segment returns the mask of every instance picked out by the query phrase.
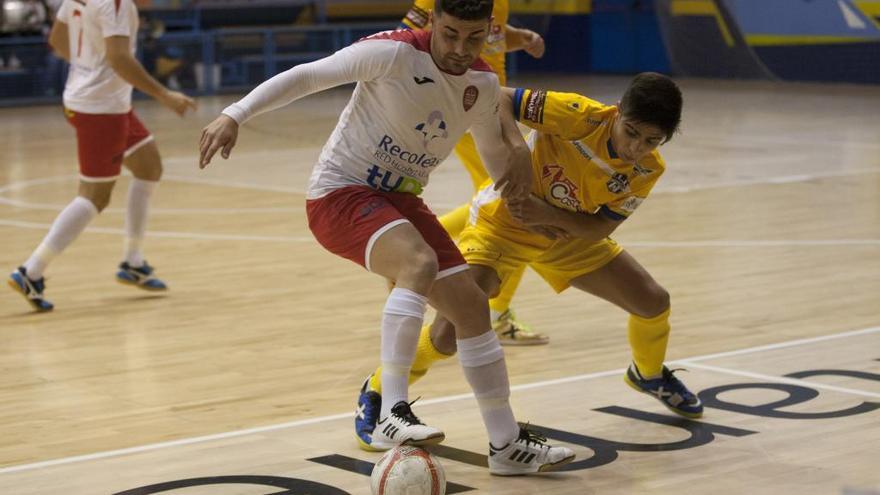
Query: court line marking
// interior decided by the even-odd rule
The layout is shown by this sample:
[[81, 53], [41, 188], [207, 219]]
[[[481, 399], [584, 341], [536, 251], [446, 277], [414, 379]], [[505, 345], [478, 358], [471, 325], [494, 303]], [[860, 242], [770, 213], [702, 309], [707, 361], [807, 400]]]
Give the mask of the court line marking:
[[[830, 240], [778, 240], [770, 241], [754, 240], [694, 241], [621, 241], [627, 247], [668, 248], [692, 248], [715, 247], [745, 248], [758, 247], [788, 247], [792, 246], [807, 247], [852, 246], [880, 246], [880, 239], [834, 239]], [[314, 238], [310, 236], [279, 236], [205, 233], [165, 231], [147, 231], [148, 237], [193, 240], [213, 240], [290, 243], [308, 242], [314, 242]], [[37, 230], [48, 230], [52, 224], [0, 219], [0, 226], [6, 226]], [[116, 228], [87, 227], [84, 232], [102, 234], [125, 235], [125, 230]]]
[[[0, 204], [16, 207], [37, 210], [59, 211], [66, 206], [62, 204], [28, 202], [3, 196], [5, 192], [20, 190], [33, 186], [69, 181], [75, 181], [79, 180], [79, 175], [62, 175], [43, 178], [13, 182], [0, 187]], [[264, 207], [256, 208], [250, 207], [228, 208], [150, 208], [150, 214], [231, 214], [300, 213], [306, 209], [302, 206], [294, 207]], [[192, 183], [225, 187], [269, 191], [274, 192], [302, 194], [302, 192], [288, 188], [269, 186], [251, 183], [233, 181], [229, 182], [212, 179], [203, 179], [165, 174], [162, 180], [170, 182]], [[107, 208], [101, 213], [125, 214], [126, 208]]]
[[[114, 450], [0, 468], [0, 475], [10, 473], [20, 472], [80, 462], [114, 457], [194, 444], [298, 427], [342, 419], [351, 419], [354, 413], [343, 413], [265, 426], [201, 436]], [[880, 332], [880, 326], [816, 337], [794, 340], [779, 343], [672, 361], [669, 363], [688, 363], [697, 366], [690, 362], [714, 358], [780, 349], [876, 333]], [[511, 386], [511, 392], [531, 389], [622, 374], [626, 369], [617, 369]], [[422, 401], [426, 405], [457, 401], [473, 397], [472, 393], [466, 393]], [[769, 381], [802, 384], [812, 383], [803, 380], [767, 375], [750, 374], [751, 377]], [[870, 392], [834, 387], [840, 392], [864, 395]], [[737, 374], [736, 370], [712, 367], [712, 371]], [[828, 388], [832, 386], [818, 384], [810, 384], [817, 387]]]
[[678, 360], [673, 363], [714, 372], [751, 378], [767, 381], [784, 383], [834, 391], [848, 394], [857, 395], [880, 399], [880, 393], [871, 392], [854, 389], [819, 383], [811, 381], [787, 377], [781, 377], [739, 370], [719, 367], [695, 363], [687, 360]]

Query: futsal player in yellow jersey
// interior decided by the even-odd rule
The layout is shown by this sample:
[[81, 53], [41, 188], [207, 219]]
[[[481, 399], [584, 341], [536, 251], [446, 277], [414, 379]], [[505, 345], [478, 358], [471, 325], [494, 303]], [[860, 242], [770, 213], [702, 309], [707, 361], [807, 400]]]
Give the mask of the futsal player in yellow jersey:
[[[681, 92], [672, 80], [659, 74], [645, 73], [636, 76], [617, 106], [608, 106], [577, 94], [505, 88], [502, 101], [521, 123], [533, 129], [527, 140], [532, 153], [533, 177], [532, 195], [526, 202], [505, 203], [487, 181], [474, 197], [468, 225], [459, 237], [459, 246], [479, 286], [491, 297], [507, 279], [528, 264], [558, 293], [572, 286], [611, 302], [629, 313], [628, 336], [633, 358], [623, 380], [634, 389], [654, 396], [672, 411], [687, 417], [699, 418], [704, 410], [700, 400], [663, 364], [669, 335], [670, 298], [668, 292], [627, 252], [608, 236], [643, 203], [666, 167], [656, 148], [670, 139], [679, 127], [682, 104]], [[453, 325], [439, 314], [427, 335], [422, 334], [409, 381], [422, 377], [433, 363], [456, 353]], [[362, 390], [360, 405], [382, 399]], [[369, 409], [358, 409], [359, 418]]]
[[[491, 31], [484, 47], [481, 52], [481, 58], [486, 61], [497, 75], [502, 86], [506, 85], [505, 57], [507, 52], [523, 50], [537, 59], [544, 55], [544, 41], [540, 35], [531, 30], [513, 27], [508, 24], [509, 16], [509, 0], [495, 0], [493, 6]], [[523, 272], [511, 275], [499, 292], [498, 296], [490, 301], [493, 325], [502, 345], [537, 345], [549, 343], [549, 339], [546, 335], [535, 332], [515, 319], [509, 307]], [[470, 175], [475, 191], [488, 179], [488, 175], [479, 157], [472, 136], [468, 133], [456, 144], [455, 153]], [[434, 0], [416, 0], [402, 21], [402, 27], [416, 30], [429, 29], [431, 12], [434, 6]], [[441, 223], [453, 239], [457, 238], [467, 223], [469, 204], [464, 204], [439, 218]]]

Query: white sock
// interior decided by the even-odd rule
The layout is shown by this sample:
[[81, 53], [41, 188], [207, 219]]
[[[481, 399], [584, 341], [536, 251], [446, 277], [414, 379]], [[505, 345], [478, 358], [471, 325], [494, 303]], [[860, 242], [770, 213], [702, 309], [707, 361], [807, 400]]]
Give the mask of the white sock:
[[490, 308], [490, 321], [494, 323], [494, 322], [498, 321], [499, 318], [503, 313]]
[[408, 383], [409, 373], [415, 356], [427, 302], [427, 298], [406, 288], [394, 288], [389, 295], [384, 308], [381, 331], [382, 391], [382, 405], [379, 417], [386, 417], [397, 402], [408, 401]]
[[28, 277], [33, 280], [37, 280], [43, 277], [43, 272], [53, 258], [62, 252], [77, 238], [91, 221], [99, 212], [91, 201], [78, 195], [73, 201], [67, 205], [55, 219], [48, 233], [29, 259], [24, 264]]
[[490, 330], [476, 337], [457, 340], [458, 357], [466, 378], [475, 394], [488, 434], [491, 445], [502, 448], [518, 437], [519, 430], [509, 402], [510, 388], [503, 351], [495, 333]]
[[141, 267], [144, 263], [144, 259], [141, 246], [146, 228], [150, 198], [159, 181], [148, 181], [134, 177], [130, 184], [127, 199], [127, 205], [125, 223], [124, 259], [131, 267]]

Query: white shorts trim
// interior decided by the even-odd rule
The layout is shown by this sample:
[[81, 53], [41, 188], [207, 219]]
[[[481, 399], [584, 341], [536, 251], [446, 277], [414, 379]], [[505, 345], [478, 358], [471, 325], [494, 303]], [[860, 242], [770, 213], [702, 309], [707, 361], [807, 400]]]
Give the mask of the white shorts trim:
[[81, 174], [79, 177], [82, 182], [93, 183], [103, 183], [112, 182], [117, 180], [119, 176], [118, 174], [114, 176], [108, 177], [88, 177]]
[[154, 136], [151, 134], [133, 145], [126, 150], [123, 155], [123, 159], [127, 158], [139, 149], [148, 143], [154, 140]]
[[370, 255], [375, 242], [377, 241], [379, 237], [392, 228], [393, 228], [404, 223], [411, 223], [406, 219], [397, 219], [381, 227], [372, 234], [367, 244], [365, 251], [365, 267], [368, 271], [372, 271], [370, 264]]
[[464, 271], [468, 269], [468, 264], [465, 264], [460, 265], [448, 268], [439, 272], [434, 280], [439, 280], [455, 274]]

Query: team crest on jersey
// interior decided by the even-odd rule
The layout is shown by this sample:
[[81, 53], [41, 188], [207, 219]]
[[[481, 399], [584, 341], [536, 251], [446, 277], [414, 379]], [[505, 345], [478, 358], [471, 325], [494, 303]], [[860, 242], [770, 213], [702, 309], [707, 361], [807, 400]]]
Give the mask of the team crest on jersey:
[[637, 162], [633, 167], [633, 171], [635, 176], [645, 176], [649, 175], [654, 172], [654, 170], [645, 168], [640, 165]]
[[611, 178], [606, 182], [607, 189], [611, 192], [615, 194], [619, 194], [629, 189], [629, 181], [628, 177], [624, 174], [618, 172], [613, 174]]
[[473, 107], [476, 102], [478, 98], [479, 94], [478, 87], [471, 85], [464, 90], [463, 99], [463, 107], [465, 111], [469, 111]]
[[448, 138], [447, 124], [442, 113], [438, 110], [433, 110], [428, 116], [426, 121], [418, 124], [414, 129], [421, 133], [423, 137], [423, 143], [425, 150], [431, 152], [437, 146], [431, 146], [437, 138], [444, 140]]
[[549, 179], [548, 195], [559, 203], [575, 211], [583, 211], [576, 195], [578, 188], [569, 178], [564, 175], [562, 167], [556, 164], [545, 164], [542, 168], [542, 179]]

